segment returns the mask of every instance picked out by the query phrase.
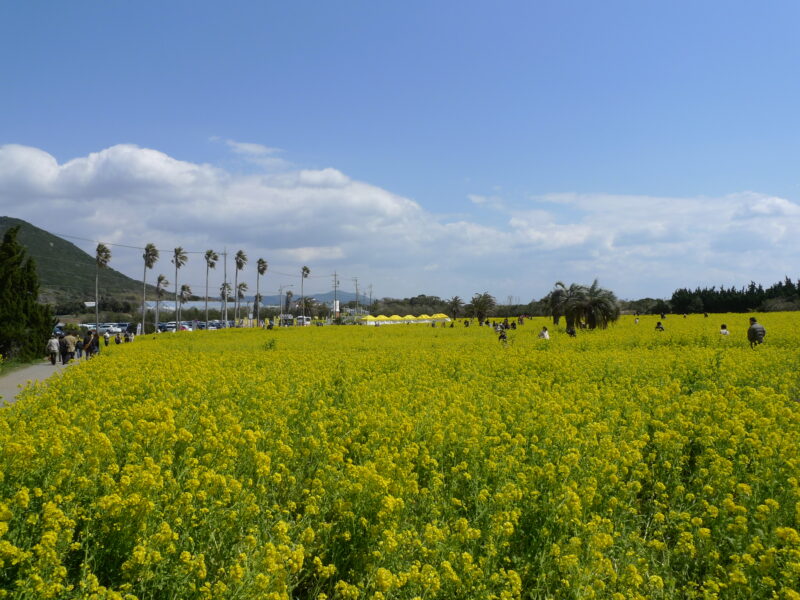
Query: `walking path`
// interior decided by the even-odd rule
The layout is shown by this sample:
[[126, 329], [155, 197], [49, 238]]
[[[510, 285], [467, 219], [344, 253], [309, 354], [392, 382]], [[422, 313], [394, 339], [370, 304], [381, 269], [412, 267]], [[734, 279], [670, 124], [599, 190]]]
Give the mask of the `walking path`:
[[65, 366], [59, 362], [54, 366], [47, 360], [14, 370], [0, 377], [0, 406], [6, 405], [14, 403], [18, 394], [27, 387], [28, 382], [44, 381], [52, 375], [61, 371]]

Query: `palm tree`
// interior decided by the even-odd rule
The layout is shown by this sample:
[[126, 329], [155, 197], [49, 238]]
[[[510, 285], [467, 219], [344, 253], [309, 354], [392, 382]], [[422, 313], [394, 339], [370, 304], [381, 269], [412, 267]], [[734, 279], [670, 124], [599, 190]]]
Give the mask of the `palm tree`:
[[453, 297], [447, 301], [447, 308], [451, 315], [454, 320], [458, 318], [460, 313], [463, 308], [464, 304], [462, 299], [458, 295]]
[[[220, 310], [222, 316], [224, 309], [227, 305], [230, 293], [230, 284], [224, 282], [220, 287], [221, 311]], [[228, 325], [227, 320], [226, 319], [224, 325], [227, 329]]]
[[302, 312], [302, 316], [305, 317], [305, 304], [304, 289], [303, 285], [304, 281], [310, 274], [310, 270], [308, 266], [303, 266], [301, 270], [301, 298]]
[[96, 275], [95, 296], [96, 328], [95, 330], [97, 338], [97, 350], [100, 351], [101, 344], [99, 342], [99, 277], [100, 269], [107, 268], [108, 265], [111, 259], [111, 250], [104, 244], [98, 243], [96, 250]]
[[553, 290], [545, 297], [544, 302], [553, 319], [554, 325], [558, 325], [562, 316], [566, 317], [567, 325], [567, 329], [574, 329], [576, 322], [574, 310], [568, 313], [568, 306], [573, 307], [579, 305], [586, 292], [585, 286], [573, 283], [568, 288], [563, 282], [557, 281]]
[[182, 247], [176, 247], [173, 252], [173, 257], [171, 261], [175, 266], [175, 279], [174, 283], [175, 289], [176, 319], [176, 331], [180, 331], [180, 305], [178, 289], [178, 270], [187, 263], [188, 256]]
[[144, 263], [143, 286], [142, 317], [142, 334], [145, 334], [146, 309], [145, 302], [146, 304], [146, 277], [147, 269], [152, 269], [159, 257], [159, 252], [154, 244], [148, 242], [144, 249], [143, 257]]
[[620, 309], [618, 301], [614, 293], [600, 287], [596, 278], [589, 288], [582, 286], [582, 293], [576, 295], [568, 300], [565, 305], [565, 313], [568, 328], [576, 323], [584, 322], [589, 329], [599, 328], [604, 329], [611, 323], [619, 319]]
[[[191, 288], [189, 284], [182, 284], [179, 295], [179, 302], [181, 306], [191, 298], [192, 292]], [[176, 331], [181, 331], [181, 323], [179, 319], [176, 323]]]
[[291, 300], [293, 296], [293, 292], [289, 289], [286, 293], [286, 302], [285, 306], [286, 310], [285, 309], [285, 314], [290, 314], [290, 312]]
[[470, 306], [473, 314], [478, 320], [480, 322], [484, 321], [489, 314], [496, 306], [496, 301], [494, 297], [486, 291], [482, 294], [477, 293], [473, 295]]
[[303, 315], [307, 314], [312, 317], [313, 317], [317, 305], [313, 298], [309, 297], [310, 298], [302, 298], [301, 303], [302, 311]]
[[208, 328], [208, 292], [209, 270], [215, 268], [216, 262], [219, 258], [218, 254], [210, 249], [205, 252], [204, 257], [207, 266], [206, 270], [205, 293], [205, 319], [206, 331]]
[[[235, 267], [236, 265], [235, 275], [234, 290], [238, 289], [238, 272], [243, 269], [248, 261], [247, 257], [243, 250], [238, 250], [235, 256]], [[235, 322], [238, 322], [239, 314], [239, 308], [238, 293], [235, 299]]]
[[246, 282], [242, 282], [237, 285], [236, 290], [236, 298], [237, 304], [240, 304], [240, 301], [243, 300], [248, 289], [248, 286]]
[[545, 296], [543, 302], [549, 313], [552, 317], [554, 325], [558, 325], [562, 316], [564, 316], [564, 307], [569, 294], [568, 289], [563, 282], [559, 281], [554, 284], [554, 289]]
[[255, 303], [256, 325], [258, 326], [260, 322], [260, 302], [261, 300], [259, 283], [259, 277], [263, 275], [267, 272], [268, 266], [267, 261], [262, 258], [257, 259], [257, 285]]
[[156, 312], [155, 319], [156, 329], [158, 329], [159, 318], [160, 312], [160, 301], [163, 296], [165, 288], [169, 283], [165, 275], [159, 274], [157, 278], [156, 291]]

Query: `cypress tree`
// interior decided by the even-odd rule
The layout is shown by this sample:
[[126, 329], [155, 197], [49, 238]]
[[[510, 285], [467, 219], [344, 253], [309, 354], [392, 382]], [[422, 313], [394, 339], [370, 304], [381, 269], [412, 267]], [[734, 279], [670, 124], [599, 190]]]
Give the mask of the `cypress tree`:
[[0, 245], [0, 279], [3, 283], [0, 289], [0, 353], [5, 358], [28, 360], [44, 355], [44, 346], [54, 324], [50, 307], [38, 303], [39, 284], [34, 261], [26, 255], [25, 249], [17, 240], [19, 226], [7, 230]]

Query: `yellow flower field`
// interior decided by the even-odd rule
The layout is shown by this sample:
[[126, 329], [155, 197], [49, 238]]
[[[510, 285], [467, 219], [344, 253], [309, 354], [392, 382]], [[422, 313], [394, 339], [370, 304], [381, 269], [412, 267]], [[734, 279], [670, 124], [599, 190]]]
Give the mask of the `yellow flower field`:
[[[668, 317], [664, 332], [654, 332], [656, 317], [626, 317], [606, 331], [581, 331], [574, 340], [542, 318], [529, 320], [502, 345], [493, 330], [476, 326], [319, 327], [164, 334], [113, 347], [0, 412], [0, 598], [234, 598], [238, 599], [475, 598], [800, 598], [800, 320], [795, 312], [758, 315], [768, 332], [765, 344], [751, 350], [745, 336], [748, 315]], [[543, 324], [550, 326], [552, 340], [536, 338]], [[724, 321], [733, 335], [718, 335]]]

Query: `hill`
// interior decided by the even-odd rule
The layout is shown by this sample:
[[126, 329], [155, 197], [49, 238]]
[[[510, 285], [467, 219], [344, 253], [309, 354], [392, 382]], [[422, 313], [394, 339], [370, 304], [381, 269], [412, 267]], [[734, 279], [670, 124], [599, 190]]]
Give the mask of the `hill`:
[[[35, 262], [40, 282], [40, 302], [53, 304], [93, 300], [95, 291], [95, 259], [72, 243], [19, 219], [3, 216], [0, 220], [0, 236], [11, 227], [20, 226], [18, 240], [26, 249]], [[141, 301], [142, 283], [108, 267], [100, 273], [102, 297], [131, 302]], [[148, 285], [148, 294], [154, 293], [154, 288]]]

